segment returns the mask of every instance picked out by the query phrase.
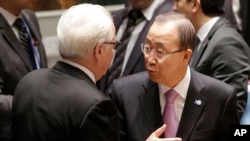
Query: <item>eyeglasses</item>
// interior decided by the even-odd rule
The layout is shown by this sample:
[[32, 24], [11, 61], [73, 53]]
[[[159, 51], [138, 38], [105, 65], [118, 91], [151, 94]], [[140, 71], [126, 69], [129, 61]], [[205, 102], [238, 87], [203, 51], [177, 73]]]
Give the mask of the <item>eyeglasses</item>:
[[117, 47], [122, 43], [120, 41], [116, 41], [114, 42], [101, 42], [104, 44], [110, 44], [114, 45], [113, 48], [113, 49], [117, 49]]
[[185, 50], [187, 49], [180, 49], [175, 51], [169, 52], [164, 51], [151, 48], [149, 45], [142, 43], [141, 46], [142, 52], [146, 55], [150, 55], [151, 52], [153, 52], [157, 59], [161, 59], [166, 55], [175, 53], [180, 52]]

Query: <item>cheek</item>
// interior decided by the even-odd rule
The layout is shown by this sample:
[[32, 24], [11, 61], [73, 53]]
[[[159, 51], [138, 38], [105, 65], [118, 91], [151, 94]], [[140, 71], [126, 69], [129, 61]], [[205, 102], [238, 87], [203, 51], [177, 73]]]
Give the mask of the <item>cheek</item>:
[[108, 66], [109, 66], [114, 55], [114, 51], [112, 50], [111, 50], [108, 55], [107, 58], [107, 62]]

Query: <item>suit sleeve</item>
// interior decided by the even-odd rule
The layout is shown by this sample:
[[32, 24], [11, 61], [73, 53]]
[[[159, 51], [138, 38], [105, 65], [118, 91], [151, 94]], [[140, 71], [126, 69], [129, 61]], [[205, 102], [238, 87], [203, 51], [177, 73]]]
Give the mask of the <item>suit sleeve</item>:
[[118, 117], [116, 108], [114, 104], [111, 100], [105, 100], [95, 105], [89, 110], [87, 114], [84, 118], [81, 125], [80, 129], [81, 133], [80, 132], [80, 137], [82, 141], [88, 140], [90, 141], [94, 140], [98, 141], [118, 141], [120, 140], [119, 131], [119, 119]]
[[213, 73], [212, 75], [213, 77], [223, 81], [234, 87], [236, 90], [237, 99], [238, 111], [241, 117], [245, 109], [246, 104], [247, 100], [247, 86], [249, 74], [250, 70], [248, 57], [249, 55], [249, 49], [248, 47], [244, 47], [244, 44], [239, 43], [235, 42], [233, 43], [234, 40], [240, 40], [233, 37], [229, 37], [221, 40], [220, 41], [215, 48], [217, 48], [211, 53], [212, 55], [210, 62], [211, 60], [211, 68]]
[[240, 123], [239, 114], [238, 114], [236, 102], [237, 100], [236, 95], [234, 90], [233, 92], [228, 98], [225, 106], [224, 115], [221, 121], [220, 120], [221, 127], [220, 125], [218, 136], [219, 134], [219, 139], [217, 140], [230, 140], [230, 132], [229, 132], [231, 124], [232, 125], [239, 125]]

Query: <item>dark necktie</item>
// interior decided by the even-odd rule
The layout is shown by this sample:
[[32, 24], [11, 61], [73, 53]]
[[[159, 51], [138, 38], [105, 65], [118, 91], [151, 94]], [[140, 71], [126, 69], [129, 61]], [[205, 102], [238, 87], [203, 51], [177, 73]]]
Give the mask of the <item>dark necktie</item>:
[[33, 69], [37, 69], [33, 51], [32, 48], [31, 41], [31, 37], [30, 37], [28, 32], [22, 19], [21, 18], [17, 18], [15, 22], [14, 21], [14, 26], [17, 27], [18, 31], [21, 44], [22, 48], [23, 47], [25, 51], [26, 52], [31, 64], [32, 64], [33, 68]]
[[178, 121], [174, 107], [174, 104], [173, 104], [175, 100], [178, 95], [178, 93], [173, 89], [168, 90], [165, 94], [166, 102], [165, 108], [163, 114], [163, 123], [165, 123], [167, 127], [166, 131], [165, 132], [165, 137], [170, 138], [172, 138], [176, 136], [177, 131], [179, 123], [179, 121]]
[[113, 60], [113, 62], [110, 68], [109, 73], [107, 84], [107, 88], [108, 88], [114, 79], [118, 78], [121, 74], [125, 54], [128, 42], [129, 42], [131, 33], [132, 33], [136, 25], [142, 21], [143, 20], [143, 16], [141, 12], [138, 10], [133, 10], [128, 13], [128, 20], [126, 28], [123, 34], [121, 40], [120, 38], [121, 43], [118, 47], [116, 51], [115, 56]]

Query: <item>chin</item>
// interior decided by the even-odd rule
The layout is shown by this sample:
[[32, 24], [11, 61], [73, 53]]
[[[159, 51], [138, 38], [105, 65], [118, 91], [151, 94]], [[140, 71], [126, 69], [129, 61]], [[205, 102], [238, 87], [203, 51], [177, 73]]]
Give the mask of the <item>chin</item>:
[[157, 79], [158, 81], [158, 76], [154, 74], [152, 74], [148, 72], [151, 82], [152, 81], [156, 83], [158, 82]]

